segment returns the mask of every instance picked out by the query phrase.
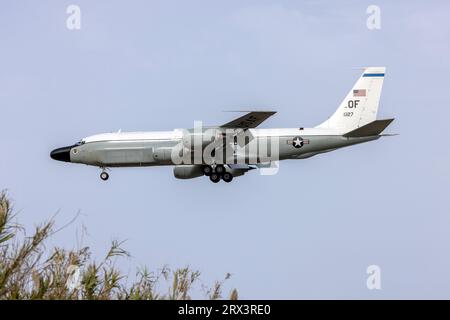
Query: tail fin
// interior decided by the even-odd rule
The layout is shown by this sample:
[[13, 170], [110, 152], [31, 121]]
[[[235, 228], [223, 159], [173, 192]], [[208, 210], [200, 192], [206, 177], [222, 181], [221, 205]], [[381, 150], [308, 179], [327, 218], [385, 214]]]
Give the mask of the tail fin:
[[361, 76], [334, 113], [330, 118], [318, 126], [324, 128], [332, 128], [337, 129], [343, 132], [348, 132], [358, 128], [376, 120], [379, 103], [385, 72], [385, 67], [367, 67]]

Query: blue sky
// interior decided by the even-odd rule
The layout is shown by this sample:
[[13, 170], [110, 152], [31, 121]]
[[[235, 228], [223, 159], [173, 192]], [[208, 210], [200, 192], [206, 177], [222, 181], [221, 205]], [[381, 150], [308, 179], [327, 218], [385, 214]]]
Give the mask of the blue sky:
[[[52, 244], [75, 248], [83, 224], [89, 232], [83, 243], [90, 245], [96, 256], [102, 256], [111, 239], [128, 239], [125, 246], [134, 257], [119, 264], [124, 271], [134, 275], [134, 266], [147, 265], [153, 270], [165, 264], [175, 267], [189, 266], [202, 271], [202, 280], [206, 285], [230, 272], [233, 276], [226, 288], [237, 287], [241, 298], [450, 298], [450, 240], [448, 123], [450, 100], [448, 93], [450, 23], [448, 17], [450, 5], [445, 1], [85, 1], [4, 1], [0, 5], [0, 188], [8, 188], [21, 221], [30, 227], [58, 212], [57, 221], [62, 226], [80, 210], [79, 220], [53, 237]], [[386, 65], [387, 69], [378, 118], [396, 117], [388, 131], [400, 135], [314, 157], [306, 160], [282, 162], [278, 175], [264, 177], [252, 172], [227, 184], [212, 185], [207, 179], [175, 180], [170, 167], [113, 169], [108, 183], [100, 181], [98, 168], [55, 162], [49, 158], [49, 151], [95, 133], [116, 131], [157, 130], [192, 127], [195, 119], [211, 125], [227, 122], [235, 115], [221, 111], [242, 108], [278, 110], [262, 127], [310, 127], [318, 124], [331, 115], [361, 73], [354, 67]], [[71, 31], [66, 28], [66, 7], [72, 3], [81, 6], [81, 30]], [[366, 267], [375, 264], [381, 267], [381, 290], [366, 289]], [[381, 8], [381, 30], [368, 30], [366, 8], [373, 3]]]

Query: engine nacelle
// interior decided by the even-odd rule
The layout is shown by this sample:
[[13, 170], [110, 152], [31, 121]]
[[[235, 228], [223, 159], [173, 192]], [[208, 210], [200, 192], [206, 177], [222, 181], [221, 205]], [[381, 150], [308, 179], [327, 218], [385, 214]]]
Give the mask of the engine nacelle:
[[175, 166], [173, 171], [175, 178], [180, 179], [190, 179], [198, 177], [203, 176], [202, 167], [201, 165], [179, 165]]

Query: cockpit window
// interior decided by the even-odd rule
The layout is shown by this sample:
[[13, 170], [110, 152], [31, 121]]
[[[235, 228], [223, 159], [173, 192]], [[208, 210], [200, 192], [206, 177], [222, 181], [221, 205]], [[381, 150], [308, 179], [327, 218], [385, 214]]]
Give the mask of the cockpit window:
[[74, 145], [78, 146], [82, 145], [86, 142], [84, 140], [81, 140]]

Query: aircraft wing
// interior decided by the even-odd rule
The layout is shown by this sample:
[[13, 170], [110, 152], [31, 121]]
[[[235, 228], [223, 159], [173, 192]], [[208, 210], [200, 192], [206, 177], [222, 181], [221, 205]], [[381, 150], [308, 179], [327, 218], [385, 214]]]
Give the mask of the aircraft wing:
[[277, 112], [271, 111], [254, 111], [246, 114], [219, 127], [226, 128], [237, 128], [242, 129], [255, 128], [268, 118], [276, 113]]

